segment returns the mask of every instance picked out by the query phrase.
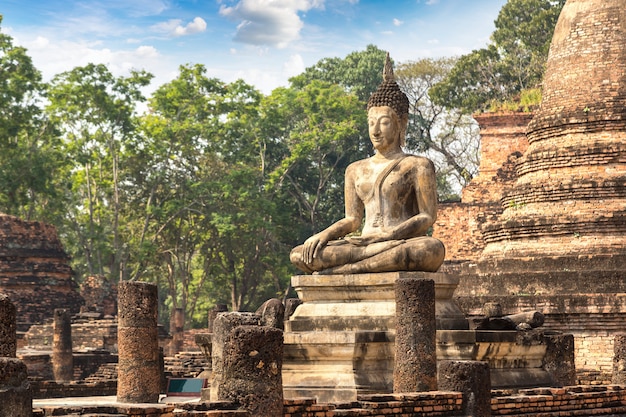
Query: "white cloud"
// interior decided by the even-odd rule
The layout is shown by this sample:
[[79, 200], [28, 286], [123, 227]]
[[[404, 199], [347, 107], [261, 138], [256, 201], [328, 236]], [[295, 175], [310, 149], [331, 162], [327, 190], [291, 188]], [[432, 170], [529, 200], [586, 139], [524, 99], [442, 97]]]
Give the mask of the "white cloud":
[[171, 33], [175, 31], [177, 27], [181, 25], [182, 21], [181, 19], [170, 19], [170, 20], [158, 23], [152, 26], [151, 25], [151, 29], [158, 32], [167, 33]]
[[173, 32], [174, 36], [182, 36], [189, 35], [197, 33], [205, 32], [207, 25], [205, 20], [199, 17], [195, 17], [192, 22], [188, 23], [185, 27], [179, 25], [175, 28]]
[[136, 52], [139, 57], [146, 58], [155, 58], [159, 57], [159, 53], [158, 53], [157, 49], [152, 46], [148, 46], [142, 45], [136, 49]]
[[300, 54], [296, 54], [290, 56], [288, 60], [284, 63], [283, 67], [283, 71], [287, 78], [290, 78], [304, 72], [305, 68], [304, 60]]
[[314, 8], [324, 8], [324, 0], [241, 0], [232, 7], [221, 5], [219, 14], [239, 23], [234, 39], [240, 42], [255, 45], [265, 45], [283, 48], [293, 41], [299, 39], [300, 32], [304, 25], [298, 13], [305, 12]]
[[189, 35], [204, 32], [207, 27], [206, 21], [200, 17], [195, 17], [192, 21], [183, 26], [181, 19], [173, 19], [153, 25], [151, 29], [158, 32], [165, 33], [169, 35], [177, 37]]
[[404, 22], [396, 18], [394, 18], [393, 21], [393, 25], [396, 26], [401, 26]]

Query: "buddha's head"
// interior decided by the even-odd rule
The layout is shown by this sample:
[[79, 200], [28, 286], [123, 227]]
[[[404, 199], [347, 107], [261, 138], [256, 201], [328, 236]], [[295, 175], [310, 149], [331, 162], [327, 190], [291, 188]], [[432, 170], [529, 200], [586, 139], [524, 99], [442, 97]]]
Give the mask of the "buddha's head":
[[409, 106], [409, 101], [406, 95], [400, 89], [395, 79], [389, 53], [387, 53], [386, 60], [383, 72], [383, 81], [374, 93], [369, 98], [367, 107], [368, 111], [368, 117], [372, 117], [374, 112], [380, 113], [385, 106], [392, 110], [388, 112], [393, 122], [397, 124], [399, 138], [399, 143], [401, 147], [405, 146], [405, 139], [408, 122]]

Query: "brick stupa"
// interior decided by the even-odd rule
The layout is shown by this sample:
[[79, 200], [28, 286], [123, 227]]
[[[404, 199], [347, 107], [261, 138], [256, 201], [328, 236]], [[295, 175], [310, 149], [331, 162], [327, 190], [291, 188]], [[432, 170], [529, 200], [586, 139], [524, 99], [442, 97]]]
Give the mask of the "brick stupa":
[[[517, 163], [518, 181], [502, 198], [503, 212], [499, 219], [483, 226], [485, 246], [477, 271], [483, 278], [484, 292], [490, 295], [576, 293], [590, 291], [597, 293], [625, 292], [624, 267], [626, 263], [626, 0], [568, 0], [559, 18], [550, 49], [543, 86], [543, 102], [527, 128], [529, 147]], [[502, 285], [510, 280], [514, 285]]]
[[68, 263], [69, 257], [64, 251], [53, 226], [38, 222], [25, 221], [13, 216], [0, 214], [0, 293], [7, 295], [16, 306], [18, 326], [24, 331], [31, 324], [40, 323], [52, 317], [55, 308], [65, 308], [74, 313], [78, 312], [83, 301], [77, 290], [78, 288], [72, 277], [72, 271]]

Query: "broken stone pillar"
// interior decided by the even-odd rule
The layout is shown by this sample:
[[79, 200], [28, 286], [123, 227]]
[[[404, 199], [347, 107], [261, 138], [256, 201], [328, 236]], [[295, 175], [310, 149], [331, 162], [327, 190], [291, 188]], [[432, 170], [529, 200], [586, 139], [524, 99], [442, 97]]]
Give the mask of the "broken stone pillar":
[[183, 350], [184, 342], [184, 310], [181, 308], [177, 308], [173, 310], [172, 315], [170, 319], [170, 334], [172, 335], [172, 339], [169, 345], [169, 356], [173, 356]]
[[0, 294], [0, 357], [10, 357], [15, 358], [17, 346], [16, 340], [16, 308], [7, 295]]
[[157, 326], [157, 313], [158, 291], [156, 285], [149, 283], [129, 281], [120, 281], [118, 292], [118, 374], [117, 401], [125, 403], [157, 403], [160, 394], [161, 378]]
[[258, 326], [260, 323], [260, 317], [253, 313], [232, 312], [219, 314], [215, 319], [213, 327], [213, 333], [211, 343], [212, 369], [210, 389], [210, 398], [211, 402], [218, 401], [221, 397], [222, 382], [224, 377], [224, 346], [232, 330], [238, 326], [247, 325], [253, 325]]
[[27, 369], [25, 364], [20, 360], [16, 358], [0, 357], [0, 417], [32, 417], [32, 394], [27, 377]]
[[618, 385], [626, 385], [626, 333], [618, 333], [614, 335], [614, 352], [613, 361], [612, 378], [611, 383]]
[[477, 361], [440, 361], [438, 371], [438, 386], [441, 391], [454, 391], [463, 393], [463, 415], [487, 417], [491, 416], [491, 389], [490, 370], [487, 362]]
[[401, 278], [396, 281], [395, 287], [396, 301], [396, 320], [395, 357], [393, 377], [393, 391], [397, 393], [410, 392], [430, 391], [437, 390], [436, 328], [435, 309], [435, 286], [433, 280], [421, 279]]
[[208, 331], [209, 333], [213, 333], [214, 323], [215, 320], [218, 315], [219, 314], [223, 312], [228, 312], [228, 309], [226, 304], [219, 304], [210, 309], [208, 315]]
[[27, 367], [22, 361], [16, 358], [16, 348], [17, 344], [16, 335], [16, 307], [6, 295], [0, 294], [0, 417], [32, 417], [32, 394], [27, 377]]
[[283, 355], [283, 331], [272, 326], [238, 326], [231, 330], [224, 344], [223, 355], [223, 374], [218, 393], [219, 400], [230, 401], [247, 410], [255, 417], [274, 417], [283, 415], [282, 361]]
[[576, 385], [576, 377], [574, 347], [574, 337], [570, 334], [551, 334], [543, 336], [546, 343], [546, 353], [543, 360], [543, 368], [550, 375], [552, 382], [552, 386], [557, 387]]
[[281, 301], [277, 299], [273, 298], [266, 301], [257, 309], [256, 314], [261, 317], [261, 325], [266, 326], [274, 327], [279, 329], [284, 330], [285, 307]]
[[53, 335], [52, 360], [54, 378], [56, 382], [70, 382], [73, 378], [73, 362], [72, 345], [71, 322], [70, 312], [65, 309], [54, 309]]

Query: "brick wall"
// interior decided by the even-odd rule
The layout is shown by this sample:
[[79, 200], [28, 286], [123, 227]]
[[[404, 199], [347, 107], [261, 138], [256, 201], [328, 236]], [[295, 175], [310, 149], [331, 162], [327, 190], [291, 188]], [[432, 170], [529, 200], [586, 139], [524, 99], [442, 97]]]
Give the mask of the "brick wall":
[[[546, 388], [522, 390], [516, 393], [493, 391], [491, 401], [491, 411], [493, 416], [517, 416], [534, 417], [567, 416], [614, 416], [626, 414], [626, 386], [576, 386], [560, 388]], [[432, 392], [362, 396], [355, 402], [343, 404], [318, 404], [315, 399], [303, 398], [284, 401], [284, 417], [398, 417], [415, 416], [430, 417], [463, 416], [463, 402], [462, 393], [433, 391]], [[214, 403], [192, 403], [172, 405], [163, 404], [91, 406], [70, 406], [64, 405], [34, 408], [34, 417], [71, 414], [76, 415], [89, 413], [100, 415], [104, 413], [141, 417], [182, 417], [203, 416], [220, 417], [251, 416], [247, 411], [237, 410], [231, 402], [218, 402]]]
[[68, 257], [61, 245], [54, 227], [38, 222], [25, 221], [13, 216], [0, 214], [0, 293], [6, 294], [17, 307], [18, 330], [26, 330], [31, 323], [40, 323], [51, 317], [55, 308], [68, 308], [73, 313], [77, 313], [83, 301], [78, 292], [78, 286], [73, 280]]
[[528, 142], [525, 135], [525, 129], [532, 115], [528, 113], [515, 112], [517, 113], [489, 113], [474, 116], [480, 126], [481, 156], [479, 174], [463, 189], [461, 203], [440, 203], [438, 210], [438, 217], [433, 229], [433, 236], [441, 240], [446, 248], [446, 263], [453, 263], [475, 261], [483, 251], [484, 243], [481, 230], [484, 223], [496, 221], [502, 212], [501, 199], [503, 192], [511, 187], [516, 177], [514, 164], [528, 146]]

